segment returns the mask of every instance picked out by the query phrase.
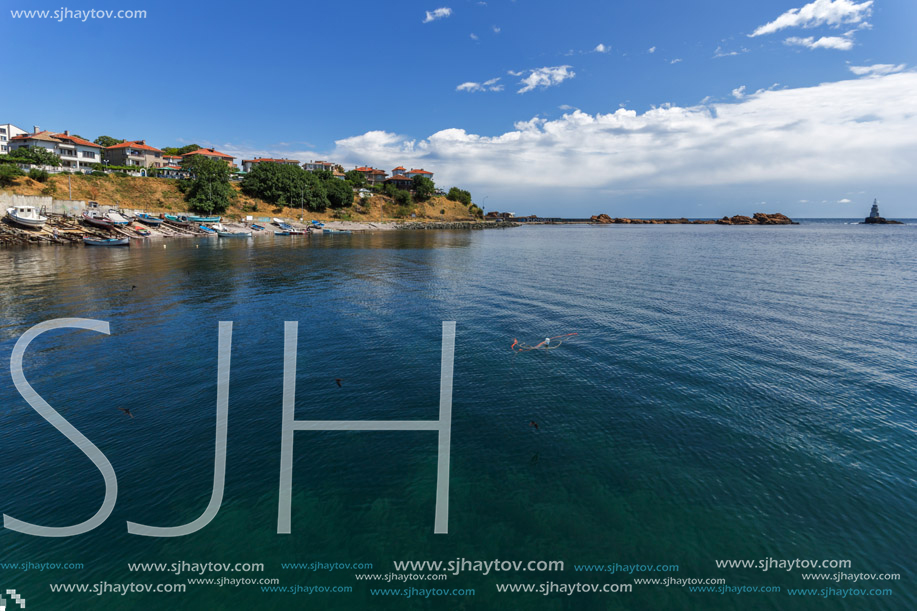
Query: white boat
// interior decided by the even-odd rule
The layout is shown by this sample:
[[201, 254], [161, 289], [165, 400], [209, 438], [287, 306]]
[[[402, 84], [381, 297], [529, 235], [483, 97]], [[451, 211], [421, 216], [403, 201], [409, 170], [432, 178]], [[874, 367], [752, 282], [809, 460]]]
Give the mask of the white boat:
[[112, 225], [127, 225], [131, 222], [116, 210], [110, 209], [104, 216], [111, 221]]
[[7, 215], [11, 221], [26, 227], [41, 229], [47, 220], [47, 217], [43, 216], [36, 210], [34, 206], [16, 206], [7, 209]]

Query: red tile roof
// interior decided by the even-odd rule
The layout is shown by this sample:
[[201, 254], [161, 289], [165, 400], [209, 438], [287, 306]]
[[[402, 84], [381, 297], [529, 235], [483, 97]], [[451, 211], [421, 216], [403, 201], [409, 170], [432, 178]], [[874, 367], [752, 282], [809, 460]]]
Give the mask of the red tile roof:
[[401, 166], [399, 166], [395, 168], [394, 167], [393, 171], [400, 171], [398, 170], [404, 171], [407, 169]]
[[234, 157], [230, 155], [216, 151], [211, 148], [201, 148], [182, 155], [182, 157], [187, 157], [191, 155], [204, 155], [212, 157], [217, 157], [227, 159], [234, 159]]
[[155, 152], [163, 152], [160, 150], [145, 144], [145, 141], [126, 141], [121, 143], [114, 145], [110, 147], [106, 147], [106, 150], [126, 148], [133, 148], [141, 150], [145, 150]]
[[355, 171], [380, 175], [385, 175], [386, 173], [384, 171], [369, 167], [360, 167], [355, 169]]
[[412, 173], [423, 174], [428, 174], [432, 175], [434, 173], [420, 169], [412, 169], [408, 172]]
[[70, 141], [72, 144], [93, 147], [98, 148], [102, 148], [101, 146], [77, 136], [69, 135], [62, 133], [57, 133], [55, 134], [51, 134], [51, 136], [60, 140]]
[[386, 181], [390, 181], [394, 180], [401, 181], [413, 182], [412, 178], [408, 178], [407, 176], [401, 175], [394, 175], [394, 176], [387, 178]]

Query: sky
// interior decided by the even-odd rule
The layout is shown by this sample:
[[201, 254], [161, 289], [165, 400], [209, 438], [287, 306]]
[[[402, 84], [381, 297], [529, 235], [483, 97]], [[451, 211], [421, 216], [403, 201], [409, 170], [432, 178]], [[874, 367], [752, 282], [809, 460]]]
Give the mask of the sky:
[[[0, 48], [5, 51], [0, 123], [75, 133], [91, 139], [103, 134], [163, 147], [197, 143], [246, 159], [261, 156], [334, 161], [349, 169], [365, 163], [389, 171], [399, 165], [433, 171], [438, 186], [467, 188], [484, 209], [556, 216], [708, 217], [778, 211], [797, 217], [864, 217], [875, 197], [885, 217], [917, 218], [917, 3], [912, 0], [695, 0], [593, 0], [558, 2], [538, 0], [447, 0], [347, 3], [296, 1], [162, 3], [145, 0], [82, 0], [76, 5], [35, 0], [6, 0], [0, 18]], [[73, 11], [147, 11], [143, 18], [85, 18]], [[20, 10], [51, 10], [51, 18], [13, 17]]]

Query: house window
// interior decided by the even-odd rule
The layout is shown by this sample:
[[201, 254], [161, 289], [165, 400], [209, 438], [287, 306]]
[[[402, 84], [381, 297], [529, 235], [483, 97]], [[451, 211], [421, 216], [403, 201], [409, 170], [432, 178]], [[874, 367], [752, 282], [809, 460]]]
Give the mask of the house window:
[[96, 156], [94, 152], [84, 151], [82, 153], [82, 157], [85, 158], [91, 159], [95, 159]]

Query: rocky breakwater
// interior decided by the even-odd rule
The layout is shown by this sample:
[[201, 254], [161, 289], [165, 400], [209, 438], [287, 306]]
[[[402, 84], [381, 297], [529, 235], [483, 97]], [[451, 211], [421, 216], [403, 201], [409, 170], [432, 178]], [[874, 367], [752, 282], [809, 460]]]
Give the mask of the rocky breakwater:
[[755, 213], [753, 217], [742, 216], [724, 217], [718, 220], [690, 219], [685, 218], [665, 219], [647, 219], [613, 218], [605, 214], [596, 215], [591, 217], [590, 222], [600, 224], [710, 224], [733, 225], [781, 225], [798, 224], [788, 217], [779, 213], [771, 214]]
[[745, 216], [737, 215], [730, 218], [725, 216], [721, 219], [716, 221], [716, 224], [725, 225], [784, 225], [799, 224], [788, 217], [780, 213], [769, 214], [761, 213], [755, 213], [752, 218]]

